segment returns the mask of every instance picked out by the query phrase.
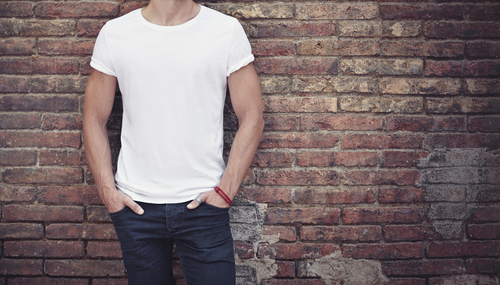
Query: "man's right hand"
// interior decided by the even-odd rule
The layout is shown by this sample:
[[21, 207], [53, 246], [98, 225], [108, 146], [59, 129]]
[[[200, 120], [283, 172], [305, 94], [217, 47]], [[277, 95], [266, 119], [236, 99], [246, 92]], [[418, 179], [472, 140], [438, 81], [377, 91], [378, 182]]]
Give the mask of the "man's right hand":
[[138, 215], [143, 215], [144, 211], [141, 206], [134, 201], [127, 195], [117, 191], [115, 192], [109, 196], [103, 199], [105, 205], [109, 213], [114, 213], [119, 211], [125, 208], [126, 207], [128, 207]]

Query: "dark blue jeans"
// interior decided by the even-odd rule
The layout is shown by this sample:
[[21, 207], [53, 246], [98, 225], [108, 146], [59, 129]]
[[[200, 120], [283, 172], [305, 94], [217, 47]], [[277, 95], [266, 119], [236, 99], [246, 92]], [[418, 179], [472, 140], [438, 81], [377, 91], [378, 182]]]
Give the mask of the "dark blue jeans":
[[135, 285], [175, 284], [172, 269], [172, 247], [175, 242], [181, 264], [187, 283], [195, 285], [230, 285], [235, 284], [235, 264], [233, 250], [233, 241], [230, 230], [228, 209], [219, 208], [205, 203], [193, 210], [186, 209], [188, 202], [177, 204], [152, 204], [138, 202], [144, 210], [144, 215], [137, 215], [127, 207], [111, 215], [120, 242], [129, 283]]

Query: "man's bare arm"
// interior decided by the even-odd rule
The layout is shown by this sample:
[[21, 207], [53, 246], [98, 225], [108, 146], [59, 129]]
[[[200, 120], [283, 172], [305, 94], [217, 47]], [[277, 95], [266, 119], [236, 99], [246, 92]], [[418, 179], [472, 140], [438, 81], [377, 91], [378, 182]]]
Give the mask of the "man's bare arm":
[[115, 185], [111, 162], [111, 152], [107, 133], [106, 124], [112, 109], [117, 81], [115, 77], [107, 75], [94, 69], [90, 77], [86, 88], [83, 115], [83, 132], [86, 156], [100, 196], [105, 205], [110, 213], [119, 211], [127, 206], [138, 214], [144, 213], [143, 209], [128, 196], [117, 191]]
[[[227, 166], [219, 186], [231, 199], [237, 194], [239, 187], [252, 161], [261, 138], [264, 126], [263, 115], [263, 106], [259, 80], [252, 63], [233, 73], [228, 77], [228, 84], [230, 92], [232, 104], [239, 123], [239, 127], [232, 145]], [[220, 207], [228, 207], [229, 205], [223, 200], [221, 196], [214, 191], [210, 191], [200, 195], [201, 200], [212, 205]], [[194, 201], [187, 206], [191, 209], [198, 207], [198, 202]]]

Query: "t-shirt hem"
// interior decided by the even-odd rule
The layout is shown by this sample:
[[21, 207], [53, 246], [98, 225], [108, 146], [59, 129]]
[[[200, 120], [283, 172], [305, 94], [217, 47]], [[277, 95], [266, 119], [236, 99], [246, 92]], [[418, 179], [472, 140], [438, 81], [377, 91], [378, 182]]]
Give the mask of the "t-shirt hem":
[[241, 60], [235, 65], [229, 69], [226, 75], [227, 76], [231, 75], [234, 72], [240, 69], [245, 66], [254, 61], [255, 58], [254, 58], [253, 54], [250, 54], [250, 55]]
[[111, 70], [104, 65], [100, 63], [97, 61], [92, 57], [90, 64], [90, 66], [99, 71], [108, 75], [116, 77], [116, 74]]

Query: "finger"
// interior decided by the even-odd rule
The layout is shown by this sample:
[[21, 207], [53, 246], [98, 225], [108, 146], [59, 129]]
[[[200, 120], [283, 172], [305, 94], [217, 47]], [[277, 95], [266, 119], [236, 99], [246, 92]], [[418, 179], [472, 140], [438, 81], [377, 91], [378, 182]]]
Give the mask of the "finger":
[[144, 211], [140, 205], [133, 201], [133, 200], [129, 198], [129, 199], [126, 200], [124, 204], [137, 214], [140, 215], [144, 214]]
[[[195, 200], [191, 201], [187, 206], [188, 209], [194, 209], [201, 205], [202, 204], [198, 202], [196, 198]], [[204, 200], [200, 197], [202, 196], [198, 196], [202, 201]]]

